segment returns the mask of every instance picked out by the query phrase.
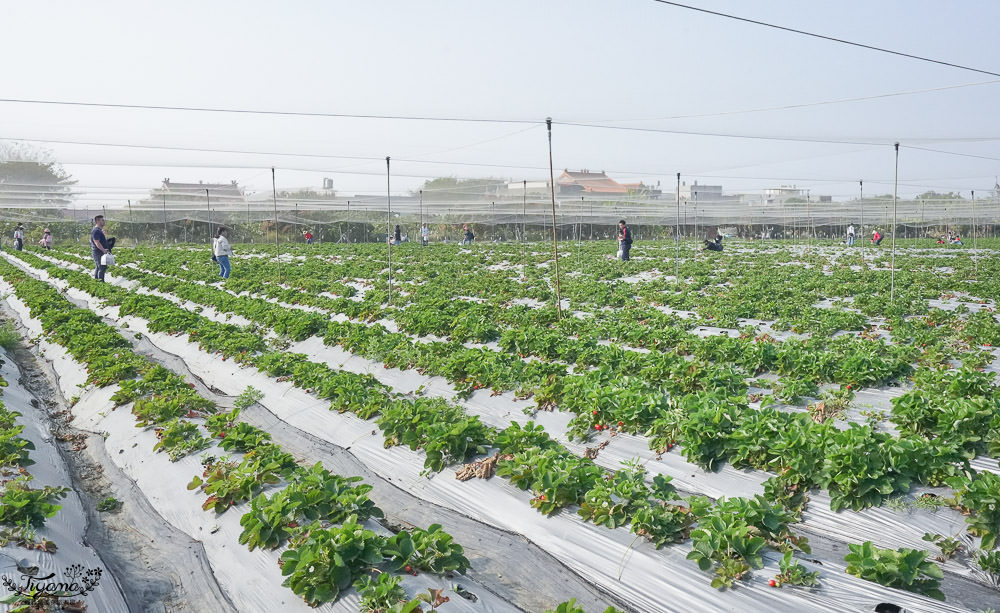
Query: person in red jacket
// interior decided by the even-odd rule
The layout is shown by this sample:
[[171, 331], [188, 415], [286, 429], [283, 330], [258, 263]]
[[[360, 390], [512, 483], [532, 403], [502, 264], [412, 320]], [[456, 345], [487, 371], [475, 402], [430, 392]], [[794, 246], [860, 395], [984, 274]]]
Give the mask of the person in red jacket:
[[872, 238], [871, 240], [874, 245], [879, 246], [884, 237], [879, 233], [876, 228], [873, 232]]

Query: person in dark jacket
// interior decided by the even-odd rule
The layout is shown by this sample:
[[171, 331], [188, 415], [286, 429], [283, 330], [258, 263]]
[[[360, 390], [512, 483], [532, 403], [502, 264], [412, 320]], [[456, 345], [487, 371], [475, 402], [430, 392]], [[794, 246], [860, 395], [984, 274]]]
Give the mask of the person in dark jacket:
[[722, 252], [723, 250], [722, 242], [723, 238], [721, 235], [717, 235], [714, 240], [705, 240], [705, 248], [709, 250]]
[[630, 261], [629, 252], [633, 242], [632, 233], [625, 220], [624, 219], [619, 221], [617, 234], [619, 243], [619, 249], [622, 261]]
[[103, 215], [97, 215], [94, 219], [94, 227], [91, 233], [92, 256], [95, 262], [94, 278], [101, 281], [105, 281], [105, 274], [108, 267], [100, 261], [104, 255], [110, 252], [112, 247], [109, 242], [103, 230], [105, 223]]

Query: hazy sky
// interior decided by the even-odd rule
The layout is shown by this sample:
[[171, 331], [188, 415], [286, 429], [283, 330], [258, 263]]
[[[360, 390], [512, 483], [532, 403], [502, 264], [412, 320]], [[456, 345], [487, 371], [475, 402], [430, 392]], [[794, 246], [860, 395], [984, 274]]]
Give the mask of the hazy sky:
[[[563, 168], [605, 170], [618, 180], [656, 182], [672, 193], [676, 171], [687, 181], [723, 185], [727, 192], [752, 191], [787, 183], [840, 199], [854, 196], [861, 178], [867, 194], [892, 192], [893, 140], [901, 141], [900, 192], [991, 190], [1000, 169], [1000, 133], [994, 100], [1000, 92], [1000, 78], [805, 37], [649, 1], [476, 0], [275, 2], [19, 2], [3, 0], [2, 98], [371, 115], [530, 120], [538, 124], [455, 122], [233, 114], [0, 103], [0, 138], [261, 152], [250, 154], [45, 143], [95, 201], [112, 202], [142, 195], [166, 176], [176, 181], [239, 181], [253, 191], [270, 190], [270, 166], [276, 166], [278, 188], [317, 186], [328, 176], [342, 194], [385, 192], [385, 155], [393, 156], [393, 192], [404, 192], [435, 176], [547, 179], [546, 116], [554, 118], [553, 145], [556, 173]], [[995, 42], [1000, 6], [995, 0], [943, 1], [689, 0], [696, 6], [1000, 73], [1000, 46]], [[853, 144], [815, 143], [566, 126], [559, 121], [759, 137], [849, 141]], [[814, 103], [933, 89], [952, 89], [822, 105]], [[963, 157], [919, 150], [913, 146], [994, 158]], [[751, 112], [793, 105], [811, 106]]]

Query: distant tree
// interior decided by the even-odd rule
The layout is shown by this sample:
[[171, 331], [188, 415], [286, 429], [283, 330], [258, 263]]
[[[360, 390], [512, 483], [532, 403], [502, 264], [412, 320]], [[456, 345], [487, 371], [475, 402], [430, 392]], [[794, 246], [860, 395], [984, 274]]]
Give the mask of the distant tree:
[[317, 191], [309, 189], [301, 189], [293, 191], [278, 191], [277, 196], [284, 200], [299, 200], [303, 202], [312, 201], [323, 201], [336, 199], [336, 192], [332, 190]]
[[[933, 190], [922, 193], [915, 198], [921, 200], [964, 200], [960, 193], [954, 193], [950, 192], [946, 193], [939, 193]], [[891, 198], [891, 195], [887, 197]]]
[[[499, 178], [479, 178], [461, 179], [453, 177], [442, 177], [426, 180], [421, 189], [426, 201], [448, 201], [467, 200], [479, 198], [484, 198], [506, 184], [508, 180]], [[411, 195], [417, 196], [418, 191], [412, 191]]]
[[51, 152], [33, 147], [24, 143], [12, 141], [0, 141], [0, 207], [8, 209], [66, 208], [72, 201], [73, 195], [72, 186], [77, 182], [52, 157]]

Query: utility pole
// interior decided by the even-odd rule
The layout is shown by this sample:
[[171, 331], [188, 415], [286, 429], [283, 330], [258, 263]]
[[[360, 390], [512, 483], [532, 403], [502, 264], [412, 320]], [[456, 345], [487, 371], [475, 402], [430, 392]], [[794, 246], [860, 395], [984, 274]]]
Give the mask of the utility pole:
[[137, 244], [136, 233], [134, 225], [134, 221], [132, 213], [131, 205], [131, 201], [127, 199], [129, 212], [130, 224], [131, 228], [130, 229], [133, 236], [133, 241]]
[[559, 282], [559, 265], [557, 241], [557, 232], [554, 185], [554, 174], [552, 156], [552, 120], [549, 116], [546, 121], [548, 136], [548, 143], [550, 163], [550, 189], [551, 199], [553, 248], [555, 261], [555, 283], [556, 295], [557, 319], [561, 319], [561, 300]]
[[895, 155], [895, 171], [894, 180], [893, 205], [892, 234], [891, 272], [890, 297], [890, 303], [894, 302], [894, 279], [895, 267], [894, 263], [895, 259], [896, 218], [896, 212], [898, 188], [898, 165], [899, 143], [894, 143]]
[[864, 210], [863, 187], [863, 180], [859, 180], [859, 198], [861, 210], [861, 214], [860, 225], [861, 229], [860, 232], [863, 233], [865, 232], [864, 227]]
[[272, 165], [272, 194], [274, 210], [275, 242], [275, 258], [279, 280], [280, 278], [280, 258], [278, 232], [278, 213], [276, 197], [275, 169]]
[[212, 219], [210, 206], [210, 202], [209, 189], [206, 188], [206, 205], [208, 212], [208, 226], [209, 242], [213, 241], [212, 240]]
[[521, 246], [522, 262], [522, 281], [526, 279], [526, 218], [526, 194], [527, 196], [526, 180], [523, 180], [522, 218]]
[[680, 233], [680, 179], [681, 173], [677, 172], [676, 177], [677, 181], [675, 199], [676, 210], [675, 217], [675, 283], [679, 283], [679, 255]]
[[390, 157], [386, 155], [387, 177], [387, 253], [388, 275], [388, 305], [392, 303], [392, 280], [391, 251], [392, 241], [390, 240], [392, 230], [391, 225], [391, 207], [390, 184]]

